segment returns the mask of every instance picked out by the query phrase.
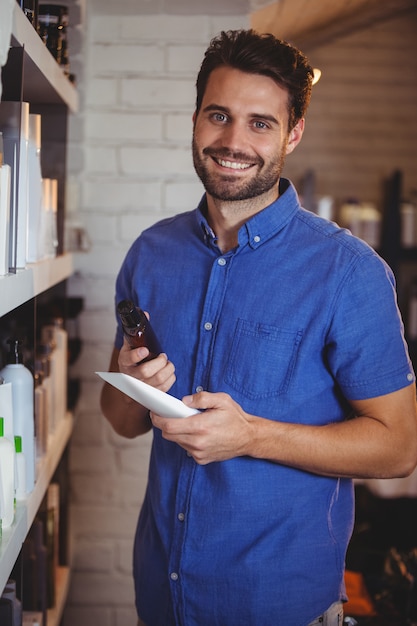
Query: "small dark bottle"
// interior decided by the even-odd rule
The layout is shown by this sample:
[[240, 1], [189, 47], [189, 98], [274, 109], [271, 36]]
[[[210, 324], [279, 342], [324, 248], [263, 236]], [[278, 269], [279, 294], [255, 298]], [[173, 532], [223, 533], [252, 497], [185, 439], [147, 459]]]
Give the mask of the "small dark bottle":
[[142, 360], [141, 362], [147, 361], [153, 359], [161, 353], [162, 349], [149, 321], [144, 313], [140, 308], [135, 306], [133, 302], [129, 300], [124, 300], [118, 303], [117, 308], [123, 327], [124, 334], [129, 344], [132, 349], [142, 347], [148, 348], [150, 352], [149, 356]]

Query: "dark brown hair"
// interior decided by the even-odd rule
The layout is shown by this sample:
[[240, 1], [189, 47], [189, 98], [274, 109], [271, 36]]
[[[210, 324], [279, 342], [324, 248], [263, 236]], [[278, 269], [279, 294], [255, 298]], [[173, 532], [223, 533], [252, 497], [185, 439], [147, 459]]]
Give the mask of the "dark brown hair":
[[196, 82], [197, 93], [196, 106], [196, 112], [199, 112], [209, 77], [213, 70], [222, 66], [228, 66], [247, 73], [264, 75], [270, 77], [281, 87], [288, 91], [289, 129], [290, 131], [305, 114], [310, 101], [313, 76], [313, 70], [304, 54], [288, 43], [278, 39], [270, 34], [260, 34], [251, 29], [249, 30], [236, 30], [222, 31], [219, 35], [212, 39], [205, 53]]

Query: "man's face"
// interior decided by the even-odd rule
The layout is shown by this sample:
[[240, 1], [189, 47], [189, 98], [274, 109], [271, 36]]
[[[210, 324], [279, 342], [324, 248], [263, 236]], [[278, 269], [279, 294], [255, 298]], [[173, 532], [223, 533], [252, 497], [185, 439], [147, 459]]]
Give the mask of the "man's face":
[[194, 166], [209, 195], [220, 200], [229, 201], [245, 200], [265, 195], [266, 199], [272, 201], [278, 196], [278, 183], [285, 157], [295, 146], [301, 137], [302, 127], [296, 142], [292, 138], [293, 131], [288, 135], [288, 96], [286, 91], [275, 83], [271, 78], [260, 75], [246, 73], [230, 67], [221, 67], [214, 70], [209, 78], [200, 111], [194, 118], [193, 151]]

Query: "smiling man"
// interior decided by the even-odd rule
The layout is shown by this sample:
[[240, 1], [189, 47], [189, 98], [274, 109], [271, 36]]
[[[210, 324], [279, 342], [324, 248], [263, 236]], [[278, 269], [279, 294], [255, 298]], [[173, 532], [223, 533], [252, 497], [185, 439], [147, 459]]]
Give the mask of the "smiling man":
[[343, 620], [344, 560], [353, 525], [354, 504], [352, 477], [405, 477], [417, 464], [417, 427], [414, 376], [403, 335], [392, 272], [371, 248], [339, 227], [302, 209], [293, 185], [281, 177], [283, 162], [301, 141], [314, 73], [304, 55], [289, 44], [251, 31], [222, 32], [208, 47], [197, 80], [197, 101], [194, 115], [193, 150], [194, 166], [206, 189], [198, 208], [163, 221], [140, 234], [128, 253], [116, 281], [116, 302], [128, 298], [151, 313], [152, 324], [166, 352], [139, 364], [149, 354], [147, 348], [129, 349], [119, 324], [109, 370], [124, 372], [182, 399], [202, 412], [184, 419], [170, 419], [153, 414], [106, 383], [102, 393], [102, 411], [118, 433], [131, 438], [154, 429], [147, 493], [139, 518], [134, 551], [134, 575], [139, 623], [149, 626], [340, 626]]

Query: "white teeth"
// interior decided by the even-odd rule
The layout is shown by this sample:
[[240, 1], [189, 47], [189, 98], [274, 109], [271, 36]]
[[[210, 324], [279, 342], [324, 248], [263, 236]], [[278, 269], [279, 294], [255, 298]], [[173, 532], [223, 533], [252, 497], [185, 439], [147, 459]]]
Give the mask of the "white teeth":
[[244, 163], [240, 163], [236, 162], [226, 161], [219, 159], [218, 161], [221, 166], [233, 169], [240, 170], [246, 169], [250, 167], [250, 164]]

